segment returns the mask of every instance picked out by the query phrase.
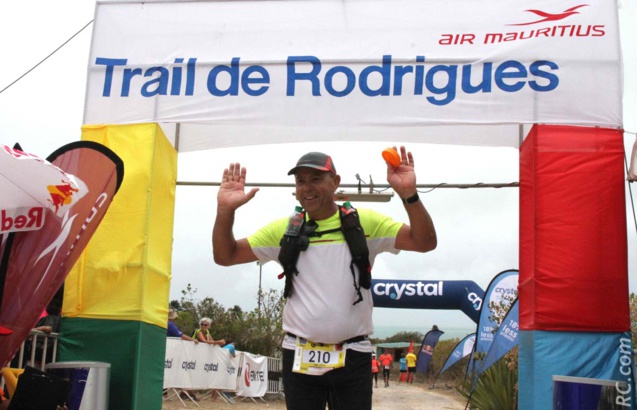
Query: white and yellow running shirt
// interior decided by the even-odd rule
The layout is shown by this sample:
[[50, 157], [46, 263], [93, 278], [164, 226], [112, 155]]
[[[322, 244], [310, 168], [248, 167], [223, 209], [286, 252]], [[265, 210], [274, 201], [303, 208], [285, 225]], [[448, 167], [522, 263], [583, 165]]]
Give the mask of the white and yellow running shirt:
[[[334, 344], [362, 335], [369, 335], [373, 333], [372, 311], [373, 305], [371, 290], [361, 288], [363, 301], [353, 306], [358, 297], [353, 282], [353, 278], [350, 268], [352, 257], [342, 232], [338, 231], [317, 237], [311, 237], [309, 249], [300, 253], [297, 265], [298, 275], [293, 276], [292, 293], [285, 304], [282, 330], [315, 342]], [[403, 224], [372, 210], [366, 209], [358, 209], [360, 222], [366, 236], [369, 250], [369, 262], [373, 265], [376, 255], [384, 252], [399, 253], [395, 248], [396, 235]], [[289, 218], [282, 218], [267, 225], [251, 236], [247, 238], [252, 250], [262, 264], [272, 260], [278, 262], [280, 243], [289, 222]], [[318, 225], [317, 233], [341, 227], [340, 217], [338, 211], [327, 220], [315, 221]], [[358, 283], [358, 269], [354, 266]]]

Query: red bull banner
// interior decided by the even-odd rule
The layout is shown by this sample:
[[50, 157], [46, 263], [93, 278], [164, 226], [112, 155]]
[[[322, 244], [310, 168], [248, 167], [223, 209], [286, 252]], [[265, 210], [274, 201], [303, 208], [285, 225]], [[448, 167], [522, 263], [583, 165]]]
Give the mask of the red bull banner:
[[82, 198], [87, 193], [87, 188], [82, 181], [49, 162], [34, 155], [4, 145], [0, 145], [0, 200], [0, 235], [12, 232], [23, 232], [41, 229], [44, 224], [47, 214], [46, 209], [56, 216], [61, 217], [69, 204]]
[[426, 373], [428, 369], [428, 365], [433, 355], [435, 346], [436, 346], [440, 338], [444, 332], [437, 329], [433, 329], [428, 332], [424, 337], [418, 355], [416, 366], [416, 370], [420, 372]]
[[0, 276], [2, 283], [0, 298], [0, 327], [7, 329], [0, 337], [0, 364], [6, 363], [17, 350], [37, 320], [42, 311], [54, 296], [100, 223], [123, 179], [123, 164], [117, 155], [102, 145], [91, 142], [75, 142], [58, 149], [46, 159], [59, 169], [62, 179], [41, 181], [34, 178], [28, 180], [29, 185], [41, 185], [47, 196], [44, 202], [44, 223], [40, 230], [11, 233], [3, 243]]

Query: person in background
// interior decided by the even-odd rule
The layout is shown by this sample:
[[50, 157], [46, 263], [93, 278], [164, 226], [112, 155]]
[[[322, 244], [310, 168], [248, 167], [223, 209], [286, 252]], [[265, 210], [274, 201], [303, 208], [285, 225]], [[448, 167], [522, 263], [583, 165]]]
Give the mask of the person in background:
[[192, 337], [200, 342], [209, 344], [222, 346], [226, 344], [225, 339], [215, 340], [211, 337], [210, 331], [211, 319], [204, 316], [199, 322], [200, 328], [196, 329]]
[[8, 407], [10, 403], [9, 399], [7, 399], [4, 395], [4, 389], [0, 389], [0, 410], [6, 410]]
[[167, 333], [167, 337], [178, 337], [182, 339], [182, 340], [191, 341], [197, 344], [198, 342], [197, 340], [190, 337], [182, 333], [174, 322], [174, 321], [178, 316], [174, 309], [170, 308], [169, 311], [168, 318]]
[[[41, 332], [50, 335], [51, 333], [58, 334], [60, 331], [61, 315], [61, 300], [54, 298], [47, 306], [45, 310], [45, 314], [40, 317], [31, 331]], [[30, 366], [43, 370], [45, 364], [50, 363], [53, 357], [53, 350], [54, 344], [52, 339], [47, 341], [46, 355], [43, 357], [45, 340], [49, 336], [35, 334], [31, 333], [30, 339], [36, 338], [35, 348], [35, 359], [34, 363], [29, 363]], [[30, 357], [34, 344], [31, 342], [25, 345], [25, 357]], [[44, 362], [41, 361], [44, 357]]]
[[237, 357], [236, 356], [235, 343], [234, 341], [227, 340], [229, 341], [226, 341], [226, 345], [223, 346], [223, 348], [229, 350], [230, 353], [233, 358]]
[[375, 383], [375, 388], [377, 388], [378, 377], [378, 373], [381, 365], [376, 356], [376, 353], [372, 353], [372, 363], [371, 361], [372, 367], [372, 379]]
[[393, 359], [392, 355], [386, 352], [379, 357], [383, 371], [383, 377], [385, 385], [384, 387], [389, 387], [389, 382], [391, 366]]
[[[257, 188], [246, 191], [246, 168], [239, 163], [231, 163], [223, 172], [217, 195], [217, 212], [212, 234], [214, 262], [223, 267], [258, 261], [262, 264], [277, 260], [284, 270], [286, 303], [283, 314], [283, 330], [286, 334], [283, 340], [282, 371], [287, 409], [324, 410], [327, 402], [332, 410], [369, 410], [372, 406], [371, 361], [372, 346], [368, 336], [373, 332], [371, 278], [371, 268], [377, 255], [387, 252], [397, 254], [400, 250], [426, 252], [436, 249], [437, 237], [432, 219], [418, 195], [413, 155], [402, 146], [397, 164], [387, 163], [387, 181], [402, 201], [409, 225], [370, 209], [354, 209], [348, 204], [338, 205], [333, 198], [341, 182], [331, 156], [318, 152], [311, 152], [302, 156], [288, 173], [294, 177], [296, 199], [300, 205], [291, 218], [280, 218], [266, 225], [247, 238], [236, 239], [233, 231], [236, 211], [255, 197]], [[318, 354], [330, 362], [315, 367]], [[357, 260], [353, 261], [350, 246], [355, 246]], [[343, 158], [351, 157], [351, 152], [343, 152]], [[341, 227], [345, 220], [348, 230]]]
[[400, 374], [399, 383], [404, 381], [405, 382], [406, 382], [407, 364], [406, 358], [404, 353], [402, 353], [400, 358], [399, 361], [399, 366]]
[[[168, 316], [167, 337], [178, 337], [182, 339], [182, 340], [191, 341], [197, 344], [200, 342], [196, 339], [192, 338], [182, 333], [174, 322], [178, 315], [176, 311], [170, 307]], [[180, 397], [183, 399], [191, 399], [196, 402], [199, 400], [193, 392], [187, 392], [183, 389], [180, 393]]]
[[406, 357], [407, 367], [408, 373], [407, 378], [407, 382], [409, 383], [413, 383], [414, 378], [416, 370], [417, 357], [414, 353], [413, 350], [409, 350], [409, 351]]

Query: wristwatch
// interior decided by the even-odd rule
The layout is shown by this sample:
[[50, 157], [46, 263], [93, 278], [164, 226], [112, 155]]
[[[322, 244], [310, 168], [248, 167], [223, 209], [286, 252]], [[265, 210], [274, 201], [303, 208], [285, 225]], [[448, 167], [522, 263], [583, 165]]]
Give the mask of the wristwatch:
[[403, 204], [411, 204], [416, 202], [419, 201], [419, 196], [417, 191], [413, 196], [406, 198], [401, 198]]

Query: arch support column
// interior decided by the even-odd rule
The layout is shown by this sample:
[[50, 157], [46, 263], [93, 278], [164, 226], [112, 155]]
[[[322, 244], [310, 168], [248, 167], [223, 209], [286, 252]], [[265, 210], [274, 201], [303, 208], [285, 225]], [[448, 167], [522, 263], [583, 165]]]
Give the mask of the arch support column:
[[628, 291], [627, 244], [624, 175], [624, 150], [621, 130], [582, 127], [535, 125], [520, 149], [520, 267], [519, 300], [520, 312], [519, 409], [552, 409], [553, 375], [620, 380], [628, 380], [622, 369], [626, 349], [630, 351]]

